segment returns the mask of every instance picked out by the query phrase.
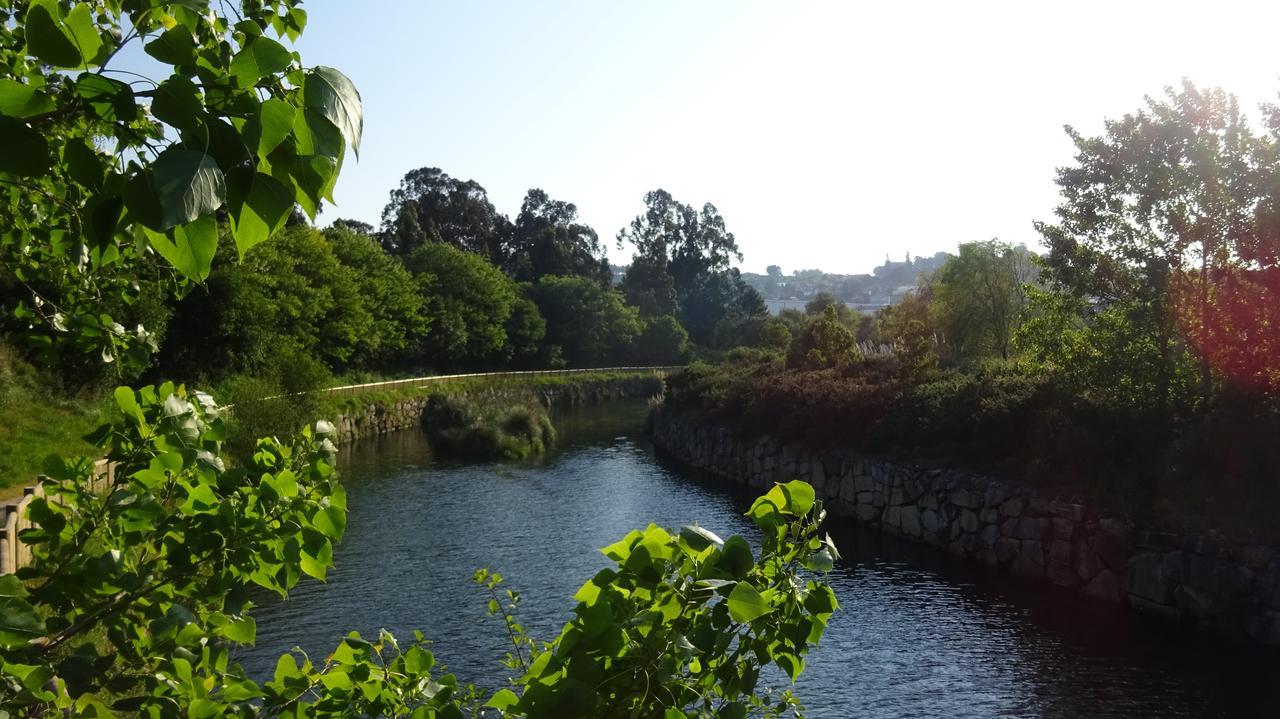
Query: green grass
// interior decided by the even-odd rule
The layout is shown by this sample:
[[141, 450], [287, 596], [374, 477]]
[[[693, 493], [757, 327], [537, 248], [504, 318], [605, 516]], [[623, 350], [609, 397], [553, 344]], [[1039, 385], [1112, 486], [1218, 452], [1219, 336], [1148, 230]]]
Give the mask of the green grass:
[[34, 367], [16, 358], [0, 344], [0, 499], [7, 499], [20, 493], [22, 487], [32, 484], [48, 455], [79, 456], [92, 454], [95, 448], [82, 438], [99, 425], [107, 407], [104, 397], [89, 395], [70, 397]]

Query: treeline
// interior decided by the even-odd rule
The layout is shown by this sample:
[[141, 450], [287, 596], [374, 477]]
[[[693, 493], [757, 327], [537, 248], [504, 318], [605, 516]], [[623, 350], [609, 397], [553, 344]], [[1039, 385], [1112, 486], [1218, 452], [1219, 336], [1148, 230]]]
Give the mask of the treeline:
[[[141, 325], [154, 352], [131, 369], [122, 362], [102, 366], [80, 351], [47, 358], [75, 381], [114, 372], [114, 379], [169, 378], [219, 383], [236, 376], [274, 378], [286, 391], [325, 382], [334, 374], [347, 376], [642, 364], [673, 364], [720, 349], [759, 342], [766, 311], [760, 295], [743, 282], [733, 264], [741, 259], [734, 237], [713, 205], [695, 209], [659, 189], [644, 196], [645, 209], [617, 239], [635, 247], [635, 258], [617, 287], [597, 231], [579, 221], [576, 206], [530, 189], [514, 221], [497, 211], [478, 182], [453, 178], [434, 167], [408, 172], [383, 211], [381, 227], [341, 218], [323, 230], [311, 226], [299, 214], [269, 241], [253, 246], [240, 260], [230, 232], [222, 235], [209, 279], [175, 299], [162, 288], [170, 280], [157, 260], [112, 314], [125, 326]], [[0, 291], [21, 300], [30, 290], [10, 277], [0, 281]]]
[[996, 241], [965, 244], [906, 299], [870, 318], [857, 318], [827, 296], [815, 298], [807, 313], [782, 313], [779, 327], [767, 327], [772, 351], [740, 352], [718, 367], [700, 366], [677, 381], [668, 395], [677, 404], [699, 408], [751, 431], [781, 434], [819, 444], [850, 444], [1008, 471], [1020, 480], [1103, 495], [1137, 510], [1225, 527], [1275, 530], [1267, 509], [1280, 499], [1280, 450], [1274, 441], [1280, 424], [1280, 110], [1266, 106], [1261, 129], [1249, 123], [1230, 94], [1185, 84], [1088, 137], [1069, 130], [1076, 147], [1075, 162], [1057, 172], [1061, 196], [1055, 221], [1036, 223], [1049, 250], [1041, 257]]
[[786, 276], [779, 265], [768, 265], [765, 274], [743, 273], [742, 278], [767, 299], [810, 299], [825, 292], [842, 301], [855, 304], [868, 304], [888, 302], [901, 287], [915, 285], [921, 275], [930, 275], [944, 264], [951, 255], [945, 252], [939, 252], [930, 257], [911, 257], [909, 252], [903, 261], [893, 261], [886, 257], [885, 263], [874, 268], [871, 274], [847, 274], [830, 273], [817, 269], [796, 270]]

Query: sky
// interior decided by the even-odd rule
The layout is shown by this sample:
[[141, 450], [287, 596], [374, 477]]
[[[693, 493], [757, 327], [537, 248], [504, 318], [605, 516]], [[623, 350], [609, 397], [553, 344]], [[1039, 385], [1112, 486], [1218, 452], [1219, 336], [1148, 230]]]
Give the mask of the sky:
[[366, 119], [359, 161], [349, 157], [322, 225], [342, 216], [377, 224], [389, 193], [408, 170], [429, 165], [483, 185], [499, 210], [514, 218], [526, 190], [537, 187], [578, 206], [581, 217], [607, 241], [612, 259], [625, 263], [631, 250], [615, 248], [614, 236], [643, 209], [643, 194], [661, 186], [685, 204], [716, 204], [741, 247], [744, 271], [762, 272], [767, 265], [845, 273], [866, 272], [886, 259], [953, 251], [958, 243], [993, 238], [1038, 247], [1033, 221], [1051, 219], [1056, 200], [1054, 169], [1072, 162], [1064, 124], [1095, 135], [1105, 121], [1139, 109], [1145, 96], [1186, 79], [1235, 92], [1252, 117], [1280, 91], [1280, 3], [1201, 2], [891, 3], [726, 0], [560, 1], [309, 0], [309, 26], [297, 44], [306, 65], [332, 65], [347, 74], [361, 91]]

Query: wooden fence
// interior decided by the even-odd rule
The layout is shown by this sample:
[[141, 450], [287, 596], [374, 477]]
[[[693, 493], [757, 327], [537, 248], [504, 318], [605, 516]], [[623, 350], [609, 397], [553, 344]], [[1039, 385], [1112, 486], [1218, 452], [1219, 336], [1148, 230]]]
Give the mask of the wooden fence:
[[[551, 376], [609, 372], [638, 374], [643, 373], [664, 374], [684, 366], [640, 366], [587, 369], [544, 370], [443, 375], [343, 386], [318, 390], [322, 393], [350, 396], [373, 392], [390, 391], [420, 387], [443, 381], [472, 378], [513, 378]], [[32, 526], [26, 515], [27, 508], [34, 499], [45, 496], [43, 486], [38, 482], [33, 486], [25, 487], [21, 497], [0, 506], [0, 575], [11, 573], [30, 562], [31, 550], [18, 540], [18, 533]], [[95, 464], [91, 477], [91, 487], [96, 493], [112, 486], [114, 479], [115, 463], [99, 459]]]

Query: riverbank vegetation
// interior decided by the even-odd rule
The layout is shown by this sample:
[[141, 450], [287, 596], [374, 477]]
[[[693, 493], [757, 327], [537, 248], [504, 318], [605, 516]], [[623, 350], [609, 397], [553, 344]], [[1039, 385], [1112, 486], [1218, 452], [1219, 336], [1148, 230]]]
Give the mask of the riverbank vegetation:
[[786, 311], [764, 332], [775, 339], [769, 349], [738, 352], [719, 365], [699, 365], [670, 381], [669, 404], [703, 412], [742, 429], [825, 445], [855, 446], [1008, 472], [1014, 479], [1102, 497], [1136, 511], [1236, 530], [1275, 529], [1269, 510], [1280, 497], [1280, 454], [1273, 439], [1280, 430], [1280, 322], [1273, 316], [1280, 305], [1280, 151], [1280, 122], [1274, 108], [1264, 108], [1262, 127], [1247, 122], [1232, 95], [1184, 83], [1090, 138], [1069, 130], [1077, 149], [1075, 163], [1057, 173], [1062, 196], [1055, 221], [1036, 224], [1049, 250], [1041, 257], [997, 241], [966, 243], [934, 273], [922, 276], [910, 297], [869, 317], [839, 311], [828, 295], [812, 299], [806, 312]]
[[[594, 234], [572, 223], [572, 208], [532, 194], [511, 237], [532, 242], [525, 253], [504, 251], [505, 219], [485, 215], [475, 192], [436, 172], [412, 173], [394, 197], [386, 229], [376, 236], [346, 224], [324, 235], [293, 216], [298, 206], [312, 219], [331, 193], [348, 148], [357, 153], [364, 125], [360, 98], [351, 82], [335, 68], [307, 67], [285, 44], [301, 35], [308, 17], [295, 0], [246, 1], [229, 17], [223, 3], [54, 2], [4, 3], [0, 37], [0, 303], [6, 407], [49, 411], [54, 390], [87, 391], [112, 378], [135, 380], [154, 372], [227, 383], [248, 397], [341, 371], [480, 366], [618, 352], [636, 337], [683, 342], [683, 323], [621, 302], [581, 253], [543, 255], [536, 249], [594, 242]], [[837, 605], [831, 588], [813, 577], [833, 566], [836, 548], [817, 534], [823, 511], [804, 483], [780, 485], [758, 500], [749, 513], [762, 537], [758, 552], [738, 535], [724, 540], [701, 528], [638, 530], [602, 551], [615, 564], [584, 583], [563, 633], [546, 643], [529, 638], [487, 569], [475, 575], [512, 644], [508, 686], [475, 688], [440, 670], [420, 632], [401, 644], [385, 630], [372, 642], [353, 632], [322, 660], [295, 651], [281, 657], [270, 680], [249, 677], [233, 657], [257, 637], [250, 596], [262, 590], [284, 598], [305, 576], [324, 580], [346, 526], [346, 497], [334, 469], [334, 425], [310, 421], [297, 435], [259, 438], [247, 452], [228, 452], [228, 420], [212, 395], [169, 382], [117, 389], [84, 458], [45, 458], [46, 478], [22, 506], [21, 567], [0, 577], [0, 715], [18, 717], [430, 717], [798, 716], [796, 699], [760, 683], [760, 672], [771, 667], [794, 679]], [[651, 244], [635, 287], [653, 287], [659, 311], [687, 311], [704, 328], [717, 325], [715, 299], [737, 290], [726, 260], [737, 251], [713, 207], [697, 214], [665, 199], [660, 207], [690, 233], [680, 255]], [[154, 64], [157, 79], [130, 85], [106, 69], [122, 48], [136, 42]], [[545, 443], [548, 427], [531, 411], [498, 416], [504, 437]], [[544, 316], [531, 296], [557, 297], [567, 310], [608, 297], [574, 317]], [[578, 348], [539, 343], [556, 321], [575, 324]], [[464, 445], [476, 411], [439, 401], [433, 411], [456, 414]], [[90, 480], [97, 455], [116, 463], [105, 492]], [[635, 332], [583, 331], [595, 317]], [[453, 234], [457, 210], [481, 232]], [[711, 260], [686, 266], [717, 235]], [[674, 262], [679, 293], [664, 291]]]

